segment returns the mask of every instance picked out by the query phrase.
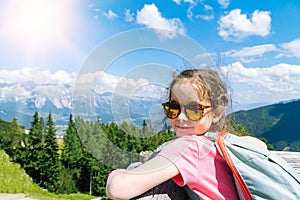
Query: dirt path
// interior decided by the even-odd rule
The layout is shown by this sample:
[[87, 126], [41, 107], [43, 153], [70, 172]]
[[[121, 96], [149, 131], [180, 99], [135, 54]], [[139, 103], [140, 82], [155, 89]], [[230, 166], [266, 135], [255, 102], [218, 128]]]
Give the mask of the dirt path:
[[1, 193], [0, 196], [0, 200], [38, 200], [36, 199], [35, 199], [28, 197], [24, 194], [7, 194]]

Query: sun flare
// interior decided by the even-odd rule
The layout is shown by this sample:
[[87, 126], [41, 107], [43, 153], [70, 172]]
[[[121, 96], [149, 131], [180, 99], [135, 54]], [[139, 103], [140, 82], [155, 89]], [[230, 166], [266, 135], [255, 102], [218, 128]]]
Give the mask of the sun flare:
[[65, 1], [53, 0], [11, 0], [6, 2], [4, 13], [4, 17], [6, 29], [9, 33], [12, 40], [16, 42], [20, 43], [29, 47], [45, 46], [45, 44], [49, 45], [55, 40], [56, 40], [67, 32], [70, 20], [67, 14], [67, 7]]

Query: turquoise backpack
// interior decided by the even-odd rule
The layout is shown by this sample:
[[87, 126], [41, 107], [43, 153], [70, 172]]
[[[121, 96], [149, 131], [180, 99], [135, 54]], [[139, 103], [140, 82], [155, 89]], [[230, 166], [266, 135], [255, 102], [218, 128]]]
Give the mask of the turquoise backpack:
[[213, 133], [207, 133], [206, 136], [216, 141], [217, 148], [226, 161], [232, 172], [236, 182], [236, 186], [240, 199], [251, 200], [253, 199], [258, 200], [264, 199], [265, 200], [300, 200], [300, 177], [290, 165], [275, 153], [254, 144], [242, 138], [225, 132], [219, 134]]

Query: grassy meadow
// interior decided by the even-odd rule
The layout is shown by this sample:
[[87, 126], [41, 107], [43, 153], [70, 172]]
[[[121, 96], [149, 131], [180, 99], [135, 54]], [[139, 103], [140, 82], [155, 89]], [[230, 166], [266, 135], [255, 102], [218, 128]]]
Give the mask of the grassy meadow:
[[56, 194], [48, 192], [42, 189], [37, 185], [33, 183], [31, 179], [20, 166], [19, 164], [14, 163], [10, 162], [9, 156], [2, 150], [0, 150], [0, 193], [12, 193], [14, 194], [23, 193], [33, 198], [41, 200], [57, 200], [55, 199], [66, 200], [89, 200], [97, 197], [95, 197], [83, 194]]

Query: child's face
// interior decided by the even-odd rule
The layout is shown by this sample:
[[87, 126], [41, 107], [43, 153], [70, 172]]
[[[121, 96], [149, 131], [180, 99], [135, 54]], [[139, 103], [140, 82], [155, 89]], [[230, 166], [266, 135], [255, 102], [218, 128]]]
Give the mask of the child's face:
[[180, 114], [177, 118], [173, 119], [170, 119], [170, 122], [178, 137], [180, 137], [186, 135], [201, 135], [205, 133], [210, 127], [212, 123], [212, 115], [211, 108], [208, 108], [204, 109], [204, 116], [199, 120], [195, 121], [189, 120], [184, 111], [184, 106], [189, 104], [192, 102], [196, 102], [199, 104], [207, 106], [211, 106], [210, 102], [204, 101], [200, 98], [198, 97], [193, 88], [191, 84], [186, 80], [179, 80], [173, 87], [171, 93], [171, 101], [173, 100], [177, 102], [181, 105], [181, 110], [182, 110]]

